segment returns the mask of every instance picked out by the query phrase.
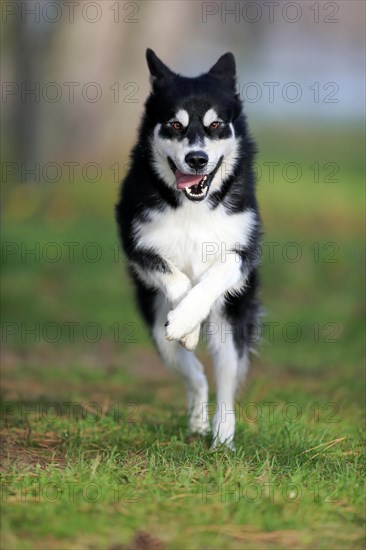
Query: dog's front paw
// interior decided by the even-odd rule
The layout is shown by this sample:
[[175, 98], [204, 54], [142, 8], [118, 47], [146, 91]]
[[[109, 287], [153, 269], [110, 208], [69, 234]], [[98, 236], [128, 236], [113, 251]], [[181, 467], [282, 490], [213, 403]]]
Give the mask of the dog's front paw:
[[[209, 313], [209, 304], [195, 293], [193, 289], [180, 303], [176, 308], [169, 312], [165, 325], [166, 329], [166, 338], [169, 340], [175, 340], [185, 342], [187, 341], [187, 337], [198, 328]], [[188, 342], [197, 344], [198, 340], [196, 335], [188, 338]]]
[[196, 348], [198, 344], [199, 340], [200, 328], [200, 324], [194, 331], [188, 334], [180, 340], [180, 344], [190, 351], [194, 351]]
[[[186, 341], [191, 344], [193, 339], [190, 338], [190, 334], [196, 329], [196, 326], [192, 324], [192, 319], [188, 316], [183, 313], [178, 307], [170, 312], [167, 317], [167, 322], [165, 323], [166, 331], [166, 340], [172, 340], [181, 341], [184, 346]], [[199, 327], [198, 332], [199, 334]]]

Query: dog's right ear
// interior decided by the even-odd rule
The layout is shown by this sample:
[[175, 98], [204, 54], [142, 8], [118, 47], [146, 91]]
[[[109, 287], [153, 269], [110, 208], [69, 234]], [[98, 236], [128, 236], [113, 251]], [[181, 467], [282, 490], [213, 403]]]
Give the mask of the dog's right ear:
[[230, 51], [220, 57], [213, 67], [212, 66], [208, 73], [218, 78], [223, 81], [227, 82], [230, 86], [235, 87], [236, 72], [236, 68], [234, 55]]
[[160, 80], [172, 78], [176, 74], [170, 70], [156, 55], [153, 50], [152, 51], [149, 47], [146, 51], [146, 58], [151, 77], [152, 84]]

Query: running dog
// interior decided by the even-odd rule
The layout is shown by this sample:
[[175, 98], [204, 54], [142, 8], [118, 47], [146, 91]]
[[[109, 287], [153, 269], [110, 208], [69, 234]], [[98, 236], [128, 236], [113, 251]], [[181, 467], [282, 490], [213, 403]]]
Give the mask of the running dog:
[[116, 214], [121, 239], [136, 290], [137, 302], [164, 363], [182, 376], [188, 392], [189, 428], [192, 433], [206, 434], [210, 428], [207, 412], [208, 386], [202, 365], [193, 352], [198, 344], [201, 327], [212, 353], [217, 385], [217, 408], [213, 418], [213, 447], [223, 444], [232, 449], [235, 427], [234, 409], [236, 388], [248, 370], [248, 358], [260, 310], [258, 295], [258, 266], [261, 225], [255, 193], [254, 161], [255, 145], [249, 136], [241, 102], [236, 90], [236, 73], [234, 56], [230, 53], [223, 55], [209, 71], [194, 78], [181, 76], [168, 68], [149, 48], [146, 55], [151, 78], [151, 93], [146, 102], [137, 142], [131, 154], [131, 166], [122, 186]]

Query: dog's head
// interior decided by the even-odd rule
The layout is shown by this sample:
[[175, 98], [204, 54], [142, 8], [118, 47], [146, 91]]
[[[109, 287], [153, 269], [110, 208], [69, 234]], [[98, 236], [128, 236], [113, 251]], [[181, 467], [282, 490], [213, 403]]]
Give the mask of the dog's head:
[[183, 77], [170, 70], [155, 54], [152, 50], [148, 49], [146, 55], [152, 83], [152, 92], [146, 104], [146, 110], [149, 126], [153, 165], [159, 177], [169, 186], [182, 192], [185, 197], [192, 201], [204, 201], [210, 192], [220, 188], [224, 180], [231, 175], [235, 167], [239, 152], [240, 136], [235, 128], [240, 128], [241, 110], [241, 103], [236, 92], [234, 56], [230, 53], [223, 55], [211, 69], [206, 73], [194, 78]]

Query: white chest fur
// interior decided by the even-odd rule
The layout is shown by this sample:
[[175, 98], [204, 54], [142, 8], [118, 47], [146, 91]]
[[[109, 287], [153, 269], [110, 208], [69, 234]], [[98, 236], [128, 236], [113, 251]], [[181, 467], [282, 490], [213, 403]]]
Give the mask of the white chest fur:
[[249, 210], [243, 213], [227, 214], [221, 205], [212, 211], [205, 203], [201, 204], [187, 203], [175, 210], [169, 208], [163, 212], [153, 212], [148, 222], [135, 224], [134, 231], [137, 246], [143, 248], [152, 250], [163, 257], [173, 262], [175, 266], [193, 280], [199, 279], [218, 258], [225, 262], [225, 256], [237, 247], [247, 245], [255, 222], [255, 214]]

